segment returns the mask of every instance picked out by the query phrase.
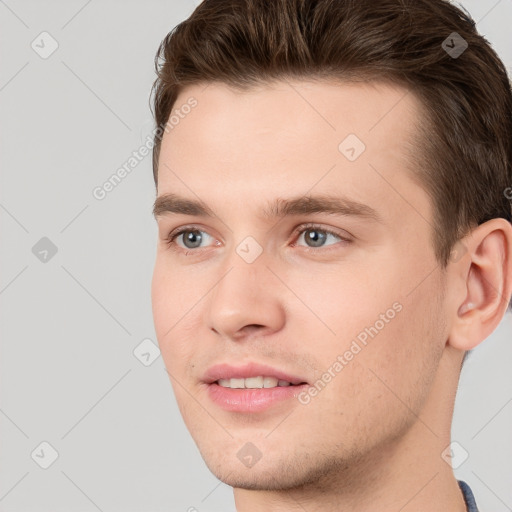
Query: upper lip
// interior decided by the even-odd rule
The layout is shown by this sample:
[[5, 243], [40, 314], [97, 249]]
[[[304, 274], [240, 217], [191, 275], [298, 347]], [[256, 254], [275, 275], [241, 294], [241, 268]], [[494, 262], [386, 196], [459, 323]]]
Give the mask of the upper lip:
[[286, 381], [296, 385], [297, 384], [306, 383], [306, 380], [298, 376], [275, 368], [268, 365], [250, 362], [242, 365], [236, 366], [226, 363], [217, 364], [210, 367], [203, 376], [203, 381], [210, 384], [220, 379], [245, 378], [261, 376], [266, 377], [274, 377], [280, 380]]

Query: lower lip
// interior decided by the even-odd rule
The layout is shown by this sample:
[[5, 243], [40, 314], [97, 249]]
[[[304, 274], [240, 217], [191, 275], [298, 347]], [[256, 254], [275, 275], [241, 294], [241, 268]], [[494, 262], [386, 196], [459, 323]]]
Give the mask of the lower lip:
[[307, 384], [292, 386], [279, 386], [274, 388], [240, 389], [226, 388], [214, 383], [208, 385], [208, 393], [211, 400], [225, 410], [235, 412], [259, 412], [265, 410], [274, 404], [285, 400], [296, 399], [300, 392], [309, 386]]

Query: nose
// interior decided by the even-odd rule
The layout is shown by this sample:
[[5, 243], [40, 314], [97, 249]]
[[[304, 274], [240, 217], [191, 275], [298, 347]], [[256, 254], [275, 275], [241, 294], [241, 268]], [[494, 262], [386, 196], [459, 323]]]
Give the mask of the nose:
[[247, 263], [242, 260], [238, 261], [232, 260], [228, 271], [209, 295], [209, 302], [207, 314], [207, 320], [211, 329], [225, 339], [238, 340], [254, 335], [263, 336], [279, 331], [284, 326], [286, 311], [284, 305], [285, 289], [283, 285], [269, 269], [264, 258], [260, 257], [255, 262]]

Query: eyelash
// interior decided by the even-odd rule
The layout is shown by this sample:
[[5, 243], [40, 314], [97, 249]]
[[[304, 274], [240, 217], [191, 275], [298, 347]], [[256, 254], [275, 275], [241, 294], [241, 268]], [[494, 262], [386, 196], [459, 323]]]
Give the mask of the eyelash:
[[[173, 251], [180, 252], [186, 256], [198, 251], [201, 249], [184, 249], [176, 245], [175, 240], [182, 234], [191, 231], [206, 232], [194, 226], [184, 226], [168, 234], [166, 239], [166, 243]], [[321, 232], [339, 238], [344, 243], [350, 243], [351, 240], [334, 231], [322, 227], [316, 224], [306, 224], [298, 227], [293, 233], [299, 236], [304, 232], [308, 230], [317, 230]], [[330, 250], [335, 250], [330, 246], [317, 248], [311, 247], [301, 246], [303, 250], [317, 252], [326, 252]]]

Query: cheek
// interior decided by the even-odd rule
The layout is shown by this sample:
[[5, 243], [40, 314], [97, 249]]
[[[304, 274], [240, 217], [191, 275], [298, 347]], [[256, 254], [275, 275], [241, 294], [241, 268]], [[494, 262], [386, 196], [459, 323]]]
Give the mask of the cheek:
[[165, 333], [172, 325], [172, 312], [175, 310], [174, 305], [175, 298], [173, 293], [171, 293], [170, 283], [172, 279], [168, 272], [164, 271], [162, 263], [157, 259], [153, 272], [151, 287], [151, 297], [153, 317], [155, 329], [159, 342], [162, 343]]
[[293, 326], [298, 320], [305, 329], [315, 329], [319, 337], [319, 342], [327, 354], [331, 353], [336, 355], [349, 347], [351, 342], [357, 335], [378, 322], [381, 328], [380, 315], [389, 310], [388, 318], [397, 316], [396, 311], [392, 306], [400, 299], [400, 295], [394, 291], [394, 269], [383, 265], [356, 265], [348, 262], [342, 265], [305, 271], [301, 270], [294, 273], [289, 272], [287, 282], [301, 302], [294, 297], [289, 297], [290, 304], [294, 304], [289, 320]]
[[380, 410], [380, 416], [385, 415], [387, 411], [395, 411], [396, 416], [405, 419], [408, 414], [404, 404], [411, 410], [419, 413], [430, 391], [445, 344], [445, 327], [441, 319], [442, 304], [438, 297], [439, 291], [434, 282], [426, 284], [422, 290], [412, 294], [399, 297], [401, 310], [368, 343], [358, 356], [357, 362], [363, 367], [361, 378], [368, 383], [366, 388], [353, 389], [354, 396], [360, 395], [365, 399], [361, 402], [371, 403], [375, 413]]
[[202, 293], [200, 288], [202, 279], [193, 274], [188, 275], [176, 265], [172, 265], [167, 259], [165, 254], [157, 256], [152, 279], [151, 289], [152, 307], [158, 336], [166, 333], [174, 324], [178, 325], [178, 321], [188, 312], [201, 297]]
[[[398, 259], [376, 262], [366, 268], [350, 272], [342, 268], [327, 275], [320, 272], [308, 277], [304, 274], [293, 280], [294, 289], [311, 311], [316, 313], [321, 322], [308, 311], [301, 326], [307, 339], [316, 340], [314, 351], [318, 364], [317, 379], [330, 368], [337, 377], [333, 386], [328, 386], [337, 393], [331, 397], [335, 401], [337, 396], [351, 396], [366, 401], [390, 394], [384, 383], [412, 401], [416, 401], [415, 395], [423, 395], [434, 373], [435, 366], [444, 346], [442, 322], [440, 318], [442, 307], [439, 297], [440, 288], [434, 274], [424, 281], [421, 286], [411, 293], [424, 274], [402, 258], [401, 265], [397, 264]], [[300, 305], [290, 314], [298, 317]], [[342, 359], [342, 366], [332, 367]]]
[[[435, 305], [427, 310], [423, 300], [407, 301], [403, 299], [402, 308], [382, 329], [373, 332], [373, 337], [368, 334], [366, 345], [357, 340], [357, 332], [369, 333], [364, 329], [375, 325], [375, 311], [385, 313], [386, 307], [379, 308], [375, 304], [359, 312], [357, 321], [347, 315], [345, 322], [340, 315], [338, 321], [339, 333], [335, 342], [320, 344], [314, 350], [323, 364], [316, 378], [321, 379], [330, 368], [335, 377], [329, 377], [329, 381], [318, 394], [305, 409], [310, 417], [314, 417], [317, 424], [329, 426], [323, 430], [324, 442], [339, 442], [339, 431], [343, 432], [347, 448], [395, 435], [412, 424], [426, 400], [436, 374], [435, 370], [442, 352], [442, 333], [436, 324], [426, 319], [435, 315]], [[333, 365], [342, 357], [342, 369]]]
[[[192, 329], [196, 326], [190, 326], [190, 321], [187, 322], [187, 314], [192, 313], [191, 309], [198, 300], [197, 284], [194, 280], [193, 286], [187, 286], [187, 281], [184, 282], [182, 277], [163, 261], [157, 259], [153, 274], [151, 289], [151, 296], [154, 326], [163, 359], [168, 370], [173, 373], [183, 367], [183, 362], [188, 360], [192, 353], [193, 345], [184, 329]], [[176, 362], [180, 362], [179, 366]]]

